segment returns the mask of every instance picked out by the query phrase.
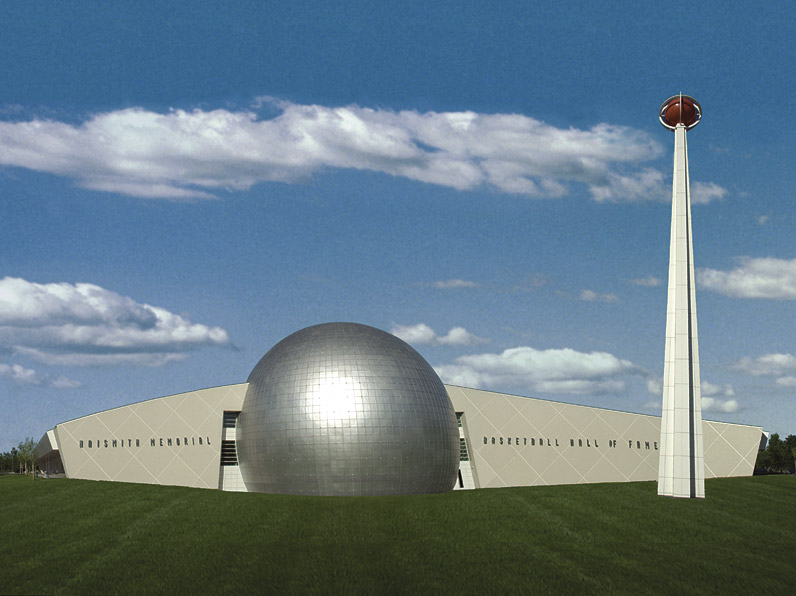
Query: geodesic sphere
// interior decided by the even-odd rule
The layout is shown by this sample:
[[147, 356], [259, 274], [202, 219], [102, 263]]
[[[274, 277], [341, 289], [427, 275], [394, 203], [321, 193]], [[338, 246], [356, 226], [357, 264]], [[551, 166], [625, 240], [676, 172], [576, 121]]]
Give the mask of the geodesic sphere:
[[356, 323], [328, 323], [302, 329], [279, 342], [259, 361], [247, 379], [249, 384], [237, 427], [236, 443], [241, 474], [248, 490], [271, 493], [317, 495], [377, 495], [437, 493], [452, 489], [459, 467], [459, 435], [455, 412], [442, 382], [428, 363], [404, 341], [384, 331]]

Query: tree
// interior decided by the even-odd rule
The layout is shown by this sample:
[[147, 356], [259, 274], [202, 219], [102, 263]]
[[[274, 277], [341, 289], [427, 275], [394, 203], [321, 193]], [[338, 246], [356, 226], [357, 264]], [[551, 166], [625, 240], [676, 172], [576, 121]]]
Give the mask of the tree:
[[26, 474], [29, 471], [33, 473], [33, 477], [35, 480], [35, 468], [37, 461], [34, 450], [36, 443], [32, 438], [28, 437], [18, 445], [19, 459], [24, 466]]
[[773, 433], [769, 438], [767, 446], [765, 450], [758, 453], [756, 467], [762, 468], [770, 472], [777, 472], [781, 473], [793, 472], [796, 466], [796, 435], [789, 435], [783, 442], [778, 433]]
[[784, 442], [789, 452], [792, 459], [790, 463], [790, 470], [796, 472], [796, 435], [791, 434], [787, 436]]

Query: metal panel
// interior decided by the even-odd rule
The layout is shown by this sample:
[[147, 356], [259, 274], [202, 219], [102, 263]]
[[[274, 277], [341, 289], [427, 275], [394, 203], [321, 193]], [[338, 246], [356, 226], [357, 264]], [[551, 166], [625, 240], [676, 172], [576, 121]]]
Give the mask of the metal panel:
[[459, 435], [455, 414], [444, 386], [429, 364], [410, 346], [393, 335], [368, 326], [351, 323], [330, 323], [306, 328], [282, 340], [264, 356], [249, 375], [249, 385], [238, 424], [237, 447], [242, 476], [249, 491], [314, 495], [376, 495], [433, 493], [451, 490], [456, 479], [459, 459]]

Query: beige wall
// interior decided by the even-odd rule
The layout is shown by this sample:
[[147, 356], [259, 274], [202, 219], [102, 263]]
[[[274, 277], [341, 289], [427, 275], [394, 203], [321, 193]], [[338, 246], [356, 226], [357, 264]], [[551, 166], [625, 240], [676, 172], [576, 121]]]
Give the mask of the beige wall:
[[218, 489], [223, 410], [240, 411], [247, 387], [245, 383], [189, 392], [141, 402], [98, 413], [57, 425], [54, 430], [66, 474], [70, 478], [187, 486]]
[[[463, 412], [462, 428], [468, 443], [472, 481], [476, 488], [601, 482], [657, 480], [660, 417], [621, 412], [451, 386], [445, 386], [457, 412]], [[137, 403], [62, 423], [46, 433], [38, 448], [60, 453], [68, 478], [219, 488], [223, 411], [240, 411], [248, 385], [244, 383], [184, 393]], [[751, 475], [763, 430], [759, 427], [703, 421], [703, 434], [706, 477]]]
[[[463, 427], [467, 436], [476, 488], [492, 487], [657, 480], [660, 432], [660, 417], [614, 411], [451, 386], [446, 386], [456, 411], [463, 412]], [[752, 474], [762, 431], [760, 427], [703, 421], [703, 434], [706, 477], [747, 476]]]

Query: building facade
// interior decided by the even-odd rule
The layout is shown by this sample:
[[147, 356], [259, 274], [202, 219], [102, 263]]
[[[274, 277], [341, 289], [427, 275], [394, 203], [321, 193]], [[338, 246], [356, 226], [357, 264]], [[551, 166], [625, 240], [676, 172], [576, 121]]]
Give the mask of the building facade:
[[[459, 424], [460, 464], [454, 489], [656, 480], [658, 476], [660, 417], [597, 408], [446, 385]], [[168, 396], [119, 407], [59, 424], [45, 433], [35, 449], [43, 471], [64, 474], [70, 478], [185, 486], [237, 491], [246, 491], [237, 460], [236, 440], [237, 422], [249, 384], [241, 383]], [[751, 476], [762, 435], [762, 427], [707, 421], [703, 422], [705, 477]]]

